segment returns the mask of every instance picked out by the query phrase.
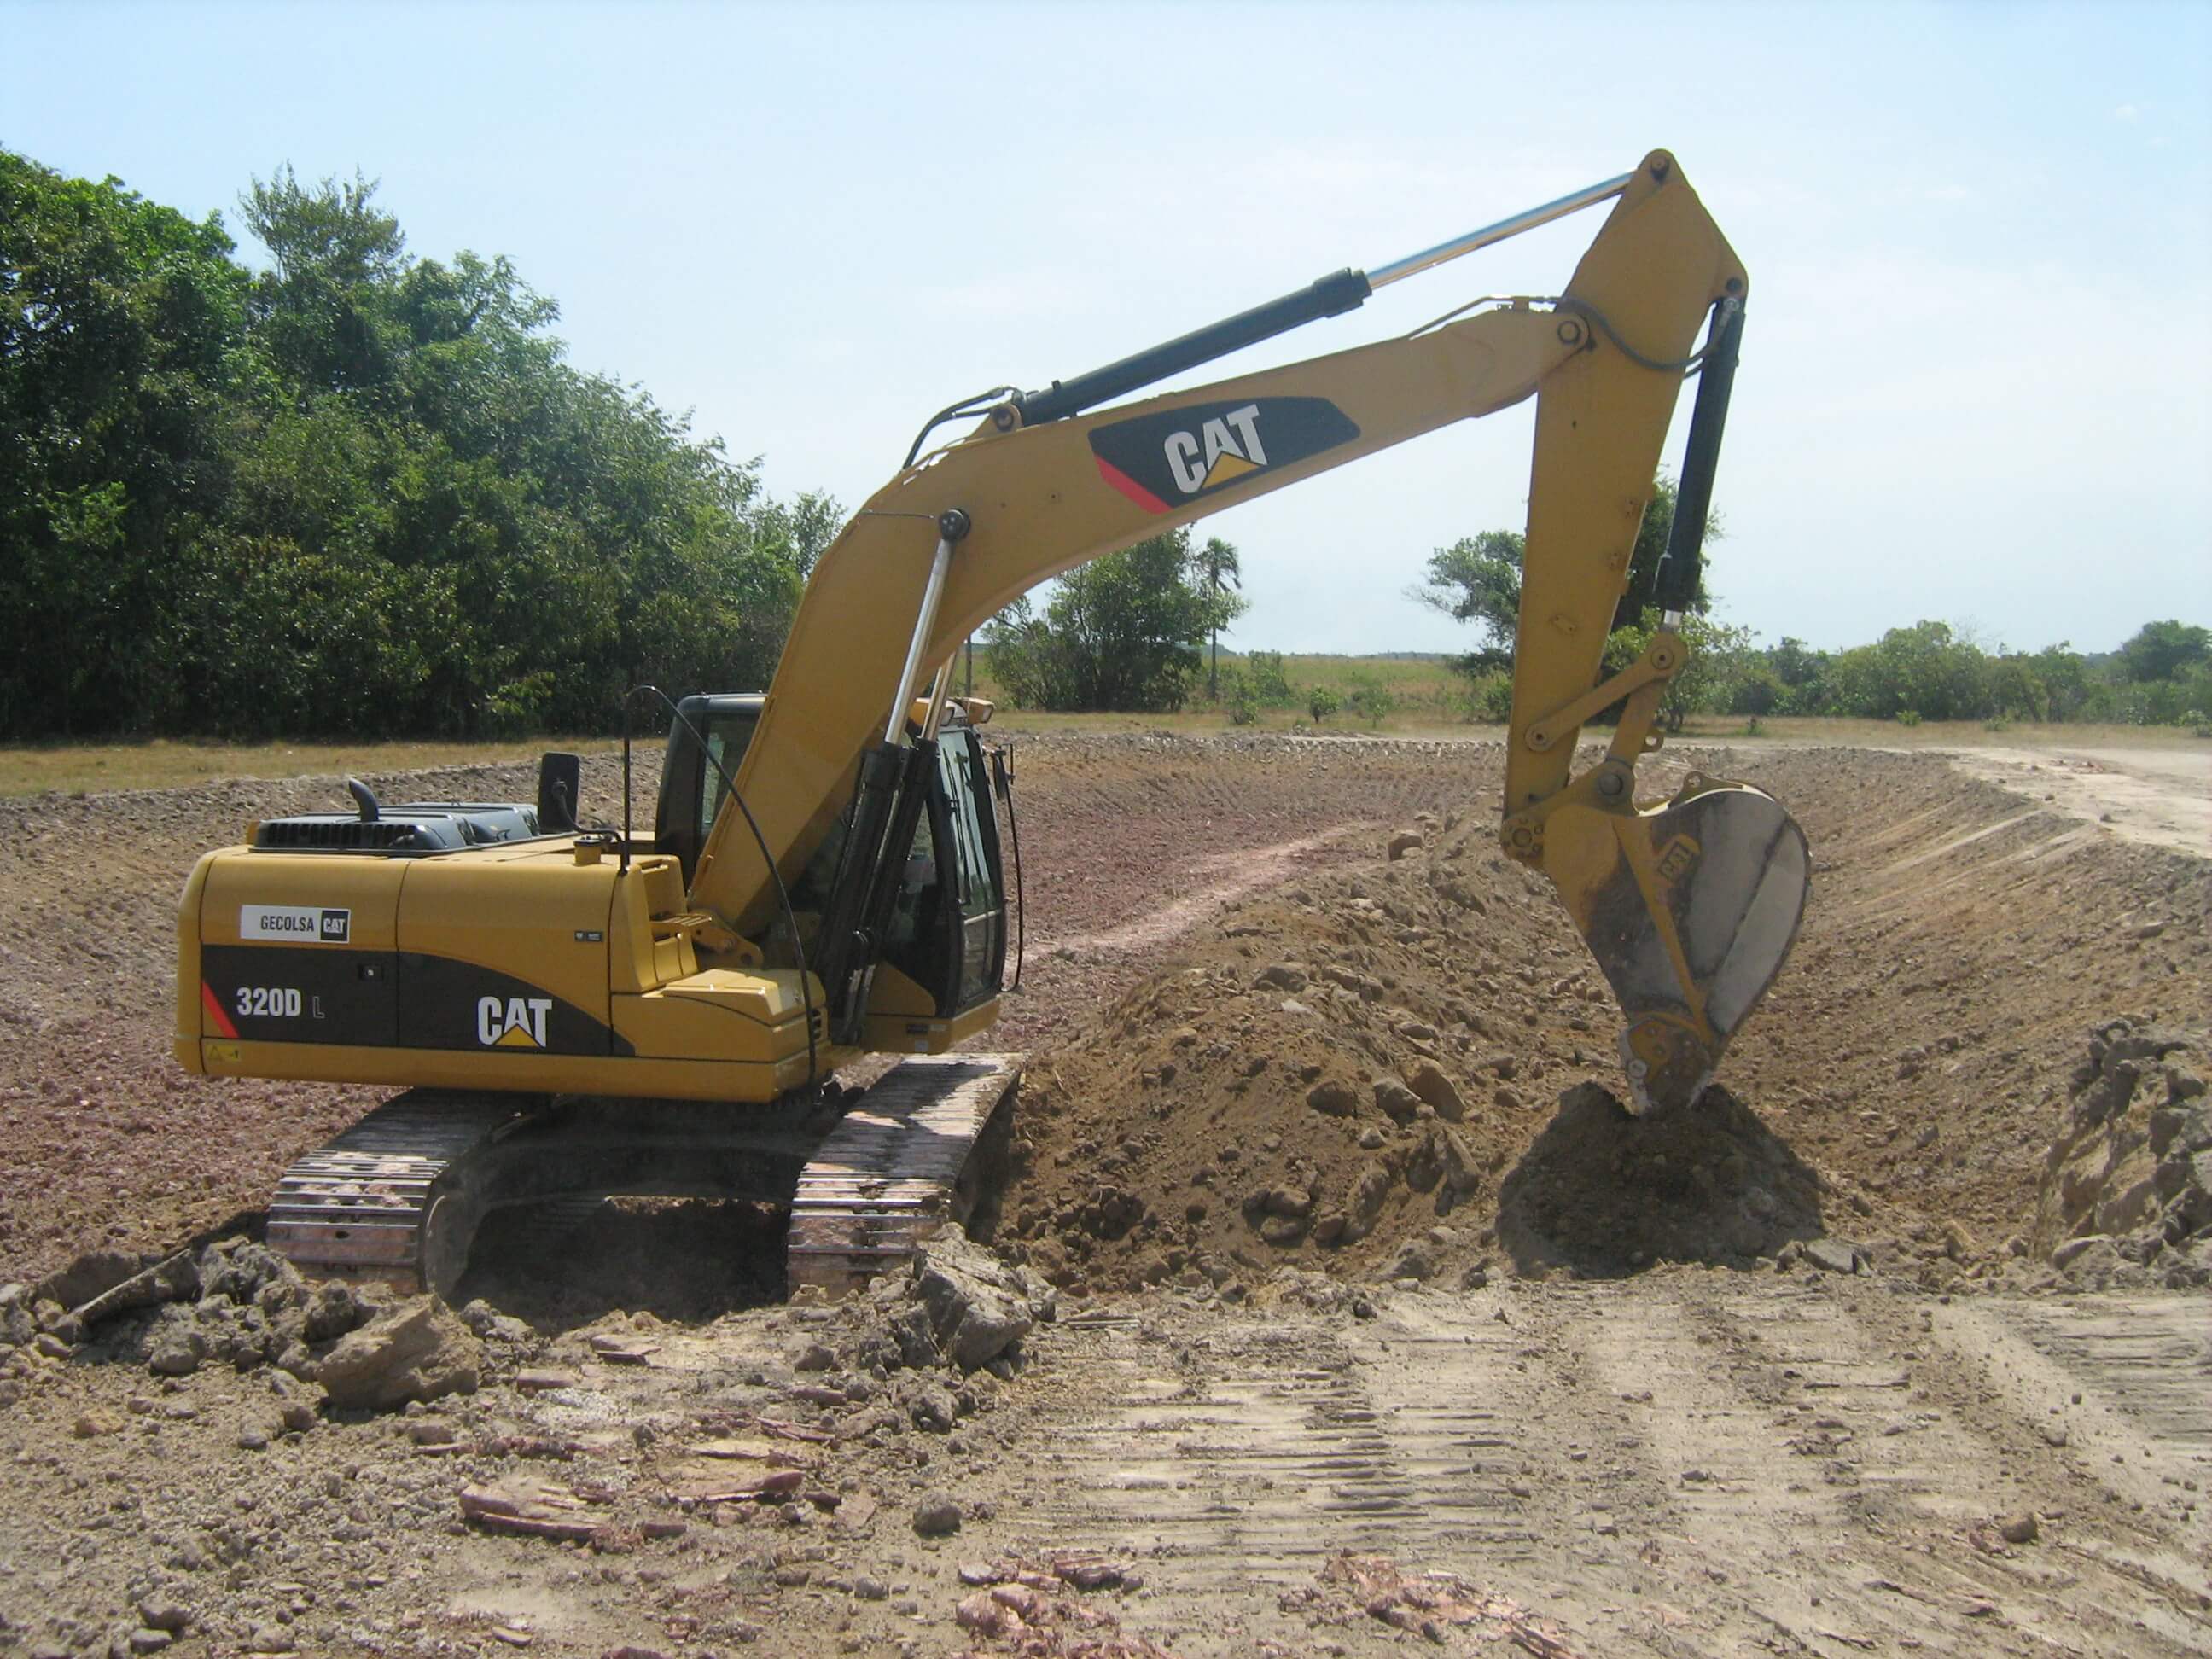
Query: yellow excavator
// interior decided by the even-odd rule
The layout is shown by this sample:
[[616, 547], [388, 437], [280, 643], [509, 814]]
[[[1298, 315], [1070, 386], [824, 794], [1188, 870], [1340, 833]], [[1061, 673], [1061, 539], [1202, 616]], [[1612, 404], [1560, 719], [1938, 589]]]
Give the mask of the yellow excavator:
[[[1351, 270], [1041, 392], [1000, 387], [944, 410], [817, 564], [767, 694], [687, 696], [674, 710], [651, 838], [578, 824], [574, 757], [548, 756], [536, 803], [382, 803], [356, 782], [354, 811], [270, 819], [197, 864], [182, 897], [175, 1054], [191, 1073], [402, 1086], [404, 1091], [287, 1171], [270, 1209], [270, 1242], [304, 1267], [450, 1291], [489, 1210], [631, 1194], [738, 1196], [791, 1205], [791, 1282], [849, 1285], [902, 1259], [932, 1227], [990, 1200], [1018, 1065], [1012, 1057], [952, 1051], [994, 1021], [1005, 975], [1009, 916], [999, 815], [1012, 807], [1005, 765], [976, 730], [988, 711], [950, 696], [958, 646], [1013, 599], [1057, 572], [1441, 427], [1538, 399], [1502, 828], [1506, 851], [1549, 876], [1623, 1007], [1623, 1068], [1644, 1107], [1687, 1106], [1788, 953], [1808, 889], [1804, 836], [1778, 803], [1749, 785], [1695, 775], [1668, 801], [1638, 805], [1634, 781], [1664, 690], [1687, 655], [1675, 625], [1691, 601], [1744, 317], [1747, 275], [1670, 155], [1654, 151], [1635, 170], [1368, 272]], [[1403, 337], [1132, 403], [1128, 394], [1289, 329], [1355, 309], [1375, 290], [1580, 210], [1613, 204], [1560, 295], [1474, 302]], [[1635, 665], [1602, 678], [1601, 653], [1683, 380], [1699, 382], [1657, 597], [1666, 623]], [[868, 1053], [915, 1054], [857, 1098], [820, 1085]], [[1574, 772], [1581, 728], [1613, 704], [1623, 706], [1605, 757]], [[925, 451], [939, 426], [966, 420], [971, 429]]]

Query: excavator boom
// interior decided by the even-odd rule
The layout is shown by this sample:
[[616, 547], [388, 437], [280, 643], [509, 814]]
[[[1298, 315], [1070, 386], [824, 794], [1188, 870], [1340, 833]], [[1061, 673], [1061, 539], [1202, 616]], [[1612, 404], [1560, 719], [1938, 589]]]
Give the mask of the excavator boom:
[[[752, 807], [759, 837], [724, 811], [707, 840], [691, 889], [691, 904], [749, 936], [769, 924], [775, 890], [763, 854], [793, 881], [852, 801], [864, 756], [896, 742], [908, 708], [966, 637], [1015, 598], [1058, 572], [1453, 422], [1538, 398], [1505, 805], [1507, 850], [1547, 870], [1630, 1014], [1627, 1068], [1646, 1103], [1675, 1103], [1700, 1089], [1729, 1033], [1779, 967], [1804, 899], [1802, 835], [1759, 792], [1729, 785], [1698, 811], [1699, 834], [1633, 805], [1632, 763], [1646, 744], [1658, 694], [1685, 654], [1671, 629], [1650, 656], [1610, 765], [1569, 785], [1581, 725], [1633, 687], [1595, 698], [1602, 650], [1698, 329], [1711, 318], [1731, 370], [1748, 282], [1741, 264], [1669, 155], [1654, 151], [1633, 173], [1367, 276], [1352, 272], [1045, 392], [1003, 398], [967, 434], [907, 466], [860, 509], [815, 569], [735, 785]], [[1562, 295], [1509, 302], [1397, 338], [1084, 415], [1083, 404], [1358, 302], [1370, 289], [1607, 197], [1618, 198]], [[1696, 477], [1708, 486], [1726, 392], [1700, 404]], [[1668, 589], [1695, 591], [1694, 544], [1670, 562]], [[1759, 830], [1735, 821], [1756, 809]]]

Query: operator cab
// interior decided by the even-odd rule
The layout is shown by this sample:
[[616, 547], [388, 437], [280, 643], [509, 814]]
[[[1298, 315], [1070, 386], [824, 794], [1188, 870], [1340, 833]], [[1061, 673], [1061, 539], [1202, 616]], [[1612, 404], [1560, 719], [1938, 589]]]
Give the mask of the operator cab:
[[[876, 946], [860, 981], [871, 1025], [885, 1018], [951, 1018], [986, 1004], [1001, 990], [1006, 943], [1006, 909], [1000, 829], [993, 801], [994, 771], [964, 708], [953, 702], [933, 744], [915, 738], [914, 748], [933, 750], [933, 763], [916, 766], [923, 787], [902, 847], [883, 846], [878, 859], [847, 859], [850, 808], [790, 887], [789, 897], [804, 935], [815, 937], [842, 882], [888, 894], [888, 910], [869, 931]], [[656, 811], [656, 848], [679, 859], [687, 890], [714, 820], [757, 727], [765, 696], [748, 693], [690, 696], [682, 700], [668, 741]]]
[[[692, 695], [681, 700], [668, 739], [656, 810], [656, 848], [678, 857], [687, 890], [694, 878], [698, 857], [728, 789], [723, 775], [734, 779], [751, 740], [765, 702], [764, 693]], [[705, 741], [703, 750], [691, 735], [695, 729]]]

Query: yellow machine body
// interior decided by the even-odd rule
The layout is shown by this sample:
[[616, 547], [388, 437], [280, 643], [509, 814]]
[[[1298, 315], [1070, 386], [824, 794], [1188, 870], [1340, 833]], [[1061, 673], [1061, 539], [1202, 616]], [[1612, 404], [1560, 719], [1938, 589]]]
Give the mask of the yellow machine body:
[[[812, 1055], [795, 969], [701, 965], [677, 860], [653, 854], [634, 858], [626, 874], [615, 857], [555, 836], [415, 859], [346, 858], [234, 847], [203, 856], [188, 882], [180, 914], [176, 1057], [187, 1070], [210, 1074], [540, 1093], [616, 1094], [738, 1102], [769, 1102], [858, 1054], [823, 1041], [819, 986]], [[919, 989], [896, 972], [879, 978], [868, 1023], [869, 1048], [940, 1053], [995, 1018], [996, 999], [951, 1019], [935, 1017]]]
[[[1000, 401], [969, 432], [902, 469], [860, 510], [815, 567], [732, 782], [748, 811], [714, 813], [690, 873], [665, 854], [556, 835], [405, 858], [234, 848], [210, 855], [192, 875], [181, 915], [177, 1054], [194, 1072], [457, 1088], [769, 1102], [866, 1048], [938, 1053], [991, 1023], [997, 987], [959, 969], [960, 998], [912, 978], [836, 908], [868, 879], [889, 905], [900, 851], [873, 830], [876, 863], [854, 876], [832, 855], [872, 790], [896, 799], [923, 768], [888, 783], [902, 757], [933, 752], [957, 647], [1012, 599], [1056, 573], [1439, 428], [1537, 399], [1504, 807], [1506, 848], [1551, 877], [1629, 1014], [1623, 1056], [1640, 1095], [1693, 1097], [1730, 1034], [1781, 964], [1805, 898], [1802, 834], [1764, 794], [1715, 784], [1699, 799], [1638, 807], [1632, 786], [1660, 693], [1686, 653], [1668, 631], [1631, 673], [1599, 686], [1603, 647], [1701, 324], [1741, 314], [1747, 273], [1669, 155], [1657, 150], [1603, 192], [1617, 199], [1562, 294], [1471, 311], [1403, 337], [1097, 411], [1029, 420], [1027, 398]], [[1571, 779], [1576, 739], [1586, 720], [1626, 696], [1628, 709], [1606, 764]], [[975, 854], [975, 830], [939, 817], [933, 865]], [[827, 858], [840, 873], [794, 914], [787, 894], [817, 878]], [[979, 750], [966, 795], [988, 797]], [[801, 978], [793, 935], [823, 976]]]

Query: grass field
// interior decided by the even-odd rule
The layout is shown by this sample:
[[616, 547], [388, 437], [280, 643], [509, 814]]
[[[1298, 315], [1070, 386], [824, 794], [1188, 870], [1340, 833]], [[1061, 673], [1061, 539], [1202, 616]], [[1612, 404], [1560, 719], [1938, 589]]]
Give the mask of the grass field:
[[619, 745], [611, 738], [540, 738], [485, 743], [340, 741], [241, 744], [164, 739], [91, 744], [0, 748], [0, 797], [111, 790], [183, 787], [229, 778], [271, 778], [412, 771], [447, 765], [535, 759], [544, 749], [566, 749], [586, 754], [611, 750]]
[[[1407, 731], [1465, 725], [1467, 683], [1439, 658], [1284, 655], [1283, 677], [1297, 695], [1295, 706], [1260, 709], [1259, 728], [1283, 730], [1302, 722], [1311, 725], [1304, 702], [1308, 689], [1319, 684], [1335, 692], [1345, 707], [1328, 721], [1328, 729]], [[1182, 714], [1171, 715], [1054, 715], [1006, 709], [998, 719], [1019, 729], [1208, 729], [1228, 725], [1226, 714], [1204, 699], [1205, 678], [1198, 681], [1199, 697]], [[1378, 686], [1389, 694], [1395, 708], [1380, 725], [1363, 721], [1350, 706], [1352, 694], [1363, 685]], [[997, 700], [999, 690], [979, 652], [975, 695]], [[1223, 672], [1244, 666], [1243, 656], [1224, 650], [1219, 659]]]
[[[616, 739], [551, 737], [482, 743], [346, 741], [240, 744], [164, 739], [94, 744], [0, 748], [0, 797], [111, 790], [181, 787], [229, 778], [271, 778], [403, 772], [455, 764], [531, 761], [549, 747], [586, 753], [612, 752]], [[1682, 738], [1879, 748], [2154, 749], [2198, 751], [2212, 767], [2212, 744], [2182, 727], [1929, 722], [1912, 727], [1886, 721], [1822, 717], [1766, 717], [1753, 732], [1741, 716], [1703, 716], [1690, 720]], [[1336, 690], [1346, 706], [1321, 729], [1334, 732], [1378, 732], [1407, 737], [1497, 738], [1504, 727], [1466, 718], [1462, 681], [1437, 659], [1286, 656], [1285, 678], [1301, 691], [1318, 683]], [[1000, 709], [993, 729], [1010, 732], [1166, 731], [1196, 734], [1231, 728], [1226, 711], [1202, 701], [1176, 714], [1054, 714]], [[1396, 704], [1381, 722], [1362, 720], [1348, 704], [1351, 692], [1363, 682], [1382, 685]], [[1310, 723], [1302, 700], [1297, 708], [1262, 708], [1255, 730], [1284, 731]], [[979, 664], [975, 694], [992, 697], [998, 690]]]

